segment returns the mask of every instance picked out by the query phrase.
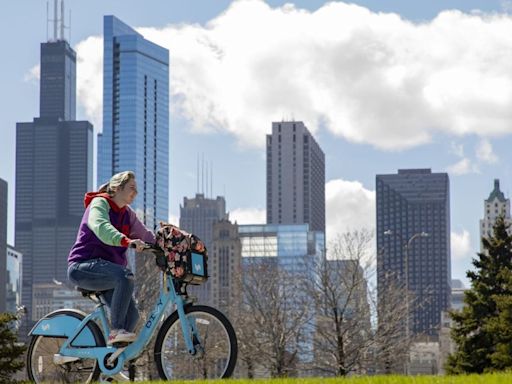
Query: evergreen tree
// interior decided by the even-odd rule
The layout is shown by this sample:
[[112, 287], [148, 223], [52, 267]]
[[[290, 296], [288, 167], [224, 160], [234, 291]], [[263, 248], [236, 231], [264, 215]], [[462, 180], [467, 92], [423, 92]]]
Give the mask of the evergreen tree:
[[512, 237], [507, 232], [508, 226], [505, 222], [501, 215], [497, 220], [490, 238], [482, 238], [484, 252], [477, 254], [477, 258], [472, 261], [476, 271], [468, 271], [467, 275], [471, 283], [471, 288], [465, 292], [464, 301], [465, 305], [461, 311], [452, 311], [450, 315], [453, 321], [451, 335], [456, 345], [457, 350], [449, 356], [446, 367], [448, 373], [454, 374], [469, 373], [479, 373], [504, 370], [512, 368]]
[[11, 325], [18, 319], [15, 315], [8, 313], [0, 313], [0, 383], [11, 383], [16, 382], [12, 378], [15, 373], [24, 367], [24, 363], [21, 358], [26, 348], [26, 347], [17, 343], [17, 337], [11, 328]]

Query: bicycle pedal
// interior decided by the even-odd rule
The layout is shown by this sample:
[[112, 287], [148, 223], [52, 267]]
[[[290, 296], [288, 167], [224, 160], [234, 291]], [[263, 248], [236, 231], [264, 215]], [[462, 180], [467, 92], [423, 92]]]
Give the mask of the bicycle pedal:
[[54, 354], [53, 359], [54, 364], [56, 364], [60, 365], [68, 363], [73, 362], [80, 360], [80, 358], [76, 357], [68, 356], [64, 356], [60, 354]]
[[112, 347], [120, 348], [124, 348], [131, 344], [133, 342], [125, 342], [121, 341], [123, 342], [116, 342], [111, 344]]
[[126, 347], [121, 347], [123, 348], [118, 348], [113, 354], [108, 357], [107, 362], [109, 365], [113, 365], [117, 359], [124, 351]]

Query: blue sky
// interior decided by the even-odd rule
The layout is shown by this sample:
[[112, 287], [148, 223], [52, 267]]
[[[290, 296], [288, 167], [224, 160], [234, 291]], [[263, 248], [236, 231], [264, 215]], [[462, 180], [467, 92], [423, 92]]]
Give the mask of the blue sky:
[[[510, 197], [512, 171], [509, 164], [512, 127], [512, 32], [511, 1], [442, 0], [417, 2], [407, 1], [355, 1], [351, 3], [315, 1], [217, 1], [195, 0], [183, 1], [67, 0], [66, 13], [71, 9], [71, 45], [78, 51], [78, 118], [91, 120], [101, 131], [101, 43], [103, 15], [112, 14], [138, 29], [145, 37], [169, 48], [171, 63], [171, 172], [170, 201], [171, 217], [177, 217], [183, 196], [193, 196], [197, 189], [196, 161], [199, 153], [213, 169], [213, 195], [225, 195], [231, 216], [244, 223], [264, 220], [265, 198], [265, 172], [264, 139], [274, 121], [285, 119], [303, 120], [317, 138], [326, 155], [328, 236], [354, 227], [374, 227], [375, 173], [393, 173], [400, 168], [430, 168], [436, 172], [449, 172], [451, 184], [452, 276], [462, 279], [478, 246], [478, 223], [483, 214], [483, 201], [492, 189], [494, 178], [500, 178], [503, 191]], [[24, 0], [3, 3], [4, 20], [0, 26], [4, 52], [0, 75], [0, 132], [4, 146], [0, 152], [0, 177], [9, 183], [9, 222], [13, 223], [14, 204], [15, 122], [30, 121], [39, 113], [39, 91], [37, 75], [40, 43], [46, 40], [46, 1]], [[13, 244], [14, 232], [10, 224], [7, 238]]]

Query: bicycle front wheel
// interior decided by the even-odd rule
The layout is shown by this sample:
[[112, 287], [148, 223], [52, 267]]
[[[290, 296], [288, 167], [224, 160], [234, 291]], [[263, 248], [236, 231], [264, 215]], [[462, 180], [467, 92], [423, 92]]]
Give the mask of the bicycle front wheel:
[[189, 353], [183, 336], [181, 321], [176, 311], [166, 319], [159, 332], [155, 344], [154, 355], [160, 377], [164, 380], [178, 379], [185, 380], [226, 378], [231, 376], [235, 367], [237, 356], [237, 342], [234, 330], [228, 319], [219, 311], [211, 307], [205, 306], [185, 306], [185, 312], [188, 322], [195, 322], [199, 340], [198, 351], [194, 356]]

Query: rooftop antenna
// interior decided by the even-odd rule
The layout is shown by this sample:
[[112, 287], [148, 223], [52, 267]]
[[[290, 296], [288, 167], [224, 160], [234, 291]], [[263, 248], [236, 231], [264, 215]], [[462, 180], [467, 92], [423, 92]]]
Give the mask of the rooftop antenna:
[[201, 175], [201, 193], [204, 194], [204, 151], [202, 154]]
[[54, 0], [54, 20], [53, 18], [54, 26], [54, 41], [57, 41], [57, 37], [58, 37], [57, 33], [58, 29], [58, 0]]
[[69, 18], [68, 31], [69, 29], [68, 37], [68, 41], [71, 42], [71, 8], [69, 11]]
[[208, 198], [208, 161], [206, 161], [205, 178], [205, 182], [206, 186], [205, 191], [205, 198]]
[[213, 200], [213, 160], [210, 164], [210, 196]]
[[61, 16], [60, 20], [61, 24], [60, 25], [60, 40], [65, 40], [64, 35], [64, 26], [65, 28], [64, 21], [64, 0], [61, 0]]
[[196, 182], [196, 194], [200, 193], [199, 192], [199, 153], [197, 153], [197, 165]]

